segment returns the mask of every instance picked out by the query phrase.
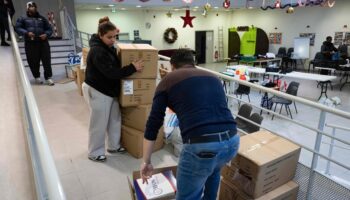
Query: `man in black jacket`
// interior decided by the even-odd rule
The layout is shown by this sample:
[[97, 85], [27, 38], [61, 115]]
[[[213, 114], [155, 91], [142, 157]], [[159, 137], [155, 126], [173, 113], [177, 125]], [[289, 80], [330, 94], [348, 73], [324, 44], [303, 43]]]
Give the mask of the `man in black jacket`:
[[338, 51], [337, 49], [332, 42], [332, 38], [331, 36], [327, 36], [326, 41], [324, 41], [322, 46], [321, 47], [321, 51], [324, 56], [325, 59], [328, 60], [332, 60], [332, 57], [333, 53]]
[[49, 42], [48, 41], [48, 37], [50, 37], [52, 33], [52, 29], [47, 19], [46, 19], [37, 12], [37, 7], [36, 3], [31, 1], [27, 3], [27, 16], [19, 18], [16, 23], [16, 32], [20, 35], [24, 35], [25, 45], [25, 50], [28, 63], [36, 83], [40, 84], [43, 83], [40, 78], [40, 62], [41, 60], [44, 68], [44, 77], [47, 85], [53, 86], [54, 84], [52, 77], [51, 59]]

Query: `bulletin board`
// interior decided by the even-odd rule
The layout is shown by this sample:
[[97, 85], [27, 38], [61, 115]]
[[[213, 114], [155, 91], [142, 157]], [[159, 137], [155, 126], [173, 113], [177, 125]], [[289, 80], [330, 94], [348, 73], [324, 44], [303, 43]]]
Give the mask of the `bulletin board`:
[[269, 33], [269, 43], [272, 44], [281, 44], [282, 42], [282, 33]]
[[313, 33], [300, 33], [299, 36], [302, 37], [306, 37], [310, 38], [310, 46], [314, 46], [315, 40], [315, 35], [317, 34]]
[[334, 45], [338, 45], [342, 44], [343, 36], [343, 32], [335, 32], [334, 41]]
[[346, 42], [347, 45], [350, 45], [350, 32], [345, 32], [345, 38], [344, 38]]

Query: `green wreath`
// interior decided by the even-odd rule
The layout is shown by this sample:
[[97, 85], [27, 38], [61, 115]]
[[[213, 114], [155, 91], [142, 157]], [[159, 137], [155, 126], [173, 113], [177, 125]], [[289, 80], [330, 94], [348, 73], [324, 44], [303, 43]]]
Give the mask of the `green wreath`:
[[178, 34], [175, 28], [167, 28], [164, 33], [163, 37], [166, 42], [170, 44], [174, 43], [177, 39], [178, 38]]

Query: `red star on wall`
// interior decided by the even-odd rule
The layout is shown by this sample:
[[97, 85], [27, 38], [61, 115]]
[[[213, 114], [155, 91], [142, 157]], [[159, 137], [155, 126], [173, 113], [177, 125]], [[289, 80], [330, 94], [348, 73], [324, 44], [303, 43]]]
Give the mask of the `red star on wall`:
[[192, 21], [192, 20], [197, 17], [193, 16], [190, 16], [190, 10], [186, 10], [186, 15], [185, 17], [181, 16], [181, 17], [184, 21], [183, 28], [187, 26], [188, 25], [192, 28], [193, 28]]

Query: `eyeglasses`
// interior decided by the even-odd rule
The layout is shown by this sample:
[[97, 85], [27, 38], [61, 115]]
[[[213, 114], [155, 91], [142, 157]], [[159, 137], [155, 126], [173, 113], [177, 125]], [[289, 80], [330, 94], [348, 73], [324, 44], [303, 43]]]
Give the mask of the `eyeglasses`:
[[119, 40], [119, 34], [117, 34], [116, 36], [115, 34], [115, 39]]

